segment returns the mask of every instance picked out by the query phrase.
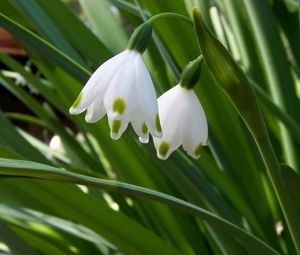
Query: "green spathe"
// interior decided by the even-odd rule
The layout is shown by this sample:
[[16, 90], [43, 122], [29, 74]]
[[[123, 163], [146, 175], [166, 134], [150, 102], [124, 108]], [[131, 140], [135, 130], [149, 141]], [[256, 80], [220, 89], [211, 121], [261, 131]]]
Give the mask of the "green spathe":
[[193, 19], [197, 38], [203, 56], [209, 68], [215, 79], [231, 100], [240, 114], [245, 120], [250, 129], [258, 139], [266, 136], [266, 130], [260, 109], [259, 109], [255, 95], [245, 75], [240, 67], [230, 55], [226, 49], [215, 37], [206, 26], [201, 17], [199, 8], [193, 8]]

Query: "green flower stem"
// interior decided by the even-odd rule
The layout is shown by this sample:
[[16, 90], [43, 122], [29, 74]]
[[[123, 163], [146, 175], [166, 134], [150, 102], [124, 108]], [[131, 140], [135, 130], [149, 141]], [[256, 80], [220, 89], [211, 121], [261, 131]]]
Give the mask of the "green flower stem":
[[195, 8], [193, 12], [193, 18], [198, 42], [202, 53], [211, 72], [218, 83], [230, 99], [247, 126], [255, 140], [264, 162], [276, 195], [282, 210], [293, 240], [294, 246], [300, 255], [300, 227], [299, 216], [292, 202], [284, 182], [281, 176], [280, 166], [272, 147], [261, 111], [254, 92], [247, 78], [244, 73], [230, 55], [225, 48], [213, 35], [206, 27], [201, 17], [199, 9]]
[[147, 22], [144, 23], [143, 23], [138, 27], [136, 28], [131, 37], [129, 41], [128, 46], [127, 48], [130, 50], [134, 50], [140, 53], [141, 55], [146, 50], [149, 42], [151, 38], [152, 32], [152, 24]]
[[186, 22], [187, 22], [192, 25], [193, 25], [193, 23], [191, 19], [185, 16], [175, 13], [161, 13], [153, 16], [145, 22], [143, 23], [138, 27], [136, 29], [132, 35], [128, 44], [128, 49], [131, 50], [135, 50], [140, 53], [143, 54], [143, 53], [146, 49], [151, 37], [153, 24], [157, 21], [162, 18], [177, 18], [181, 19]]
[[182, 15], [175, 13], [169, 12], [165, 12], [167, 13], [161, 13], [153, 16], [146, 21], [152, 24], [153, 24], [160, 19], [165, 18], [170, 18], [181, 19], [181, 20], [186, 22], [191, 25], [193, 25], [193, 23], [192, 19], [189, 18], [183, 15]]

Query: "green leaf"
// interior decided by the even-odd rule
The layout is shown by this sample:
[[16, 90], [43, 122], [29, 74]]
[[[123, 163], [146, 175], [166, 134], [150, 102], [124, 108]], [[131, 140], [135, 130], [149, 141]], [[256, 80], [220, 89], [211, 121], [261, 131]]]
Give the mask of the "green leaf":
[[300, 191], [300, 176], [297, 172], [287, 165], [283, 164], [281, 166], [281, 174], [287, 188], [295, 206], [297, 207], [298, 213], [300, 216], [300, 195], [299, 197]]
[[212, 34], [205, 25], [201, 17], [199, 9], [195, 8], [193, 12], [196, 34], [202, 53], [212, 74], [220, 86], [229, 97], [235, 106], [237, 110], [244, 119], [250, 130], [254, 136], [260, 139], [266, 136], [266, 130], [264, 124], [263, 118], [254, 93], [248, 82], [247, 78], [239, 66], [230, 55], [224, 46]]
[[[50, 2], [41, 0], [34, 0], [31, 2], [38, 6], [42, 9], [41, 15], [44, 11], [49, 18], [54, 27], [58, 30], [62, 31], [63, 36], [66, 41], [72, 45], [76, 51], [85, 58], [86, 62], [92, 62], [92, 66], [97, 67], [101, 61], [110, 57], [111, 57], [111, 51], [104, 45], [102, 41], [98, 40], [96, 36], [92, 33], [78, 17], [78, 13], [72, 13], [66, 5], [66, 4], [59, 0], [54, 0]], [[39, 14], [33, 11], [33, 8], [27, 3], [27, 7], [22, 4], [24, 8], [28, 9], [29, 14], [31, 19]], [[57, 41], [58, 37], [55, 37], [56, 44], [53, 45], [60, 49], [60, 45]], [[43, 32], [47, 32], [48, 28], [46, 26], [43, 30]], [[77, 29], [69, 29], [73, 27]], [[21, 4], [23, 2], [18, 0]]]
[[[69, 254], [68, 249], [71, 247], [76, 248], [80, 254], [86, 252], [86, 253], [93, 252], [93, 254], [98, 254], [97, 248], [101, 250], [105, 254], [109, 254], [109, 252], [116, 252], [117, 248], [113, 245], [105, 240], [94, 232], [83, 226], [66, 220], [36, 211], [24, 208], [18, 208], [10, 206], [4, 204], [0, 204], [0, 211], [1, 213], [0, 218], [4, 221], [17, 233], [21, 230], [34, 236], [34, 240], [28, 239], [25, 242], [39, 250], [43, 250], [43, 246], [36, 246], [34, 241], [39, 236], [42, 238], [43, 242], [47, 242], [50, 245], [56, 245]], [[20, 233], [23, 239], [24, 233]]]
[[[249, 18], [249, 22], [251, 26], [256, 48], [261, 57], [262, 66], [266, 77], [269, 90], [274, 101], [279, 107], [290, 114], [297, 122], [300, 121], [299, 115], [296, 109], [299, 109], [299, 101], [296, 95], [294, 83], [292, 75], [290, 71], [287, 54], [286, 54], [283, 43], [280, 37], [281, 36], [269, 3], [265, 0], [258, 0], [246, 1], [244, 0], [245, 10]], [[299, 163], [295, 145], [286, 128], [281, 125], [279, 125], [283, 149], [287, 163], [288, 163], [297, 169]]]
[[[83, 193], [77, 186], [65, 184], [58, 184], [51, 182], [39, 182], [26, 180], [25, 182], [15, 181], [8, 182], [5, 190], [9, 189], [8, 194], [19, 195], [13, 191], [19, 186], [19, 193], [22, 189], [23, 202], [30, 206], [36, 207], [40, 207], [54, 215], [80, 224], [94, 231], [126, 253], [136, 255], [144, 254], [147, 255], [153, 254], [153, 249], [161, 254], [176, 255], [183, 254], [167, 242], [149, 230], [123, 214], [123, 213], [114, 211], [107, 206], [104, 202], [90, 195]], [[33, 205], [34, 200], [36, 204]]]
[[[84, 64], [84, 60], [82, 58], [69, 43], [65, 40], [63, 35], [60, 30], [56, 27], [46, 14], [40, 7], [35, 0], [30, 0], [25, 3], [17, 0], [10, 1], [15, 7], [19, 9], [19, 12], [24, 16], [30, 17], [29, 22], [33, 28], [33, 29], [38, 30], [45, 39], [46, 40], [53, 44], [56, 44], [56, 47], [63, 51], [66, 55], [71, 56], [79, 63]], [[39, 22], [39, 21], [43, 19], [43, 22]]]
[[97, 171], [101, 171], [102, 167], [100, 163], [95, 161], [90, 155], [83, 150], [83, 149], [73, 137], [70, 133], [65, 130], [65, 127], [59, 124], [59, 120], [56, 118], [55, 114], [50, 112], [42, 107], [39, 102], [23, 89], [20, 87], [14, 84], [4, 76], [0, 74], [0, 78], [2, 85], [10, 91], [22, 101], [37, 115], [45, 120], [49, 128], [58, 134], [62, 140], [62, 141], [67, 148], [66, 152], [68, 153], [70, 158], [72, 159], [72, 163], [78, 167], [85, 168], [83, 167], [88, 166], [92, 169], [94, 169]]
[[205, 25], [201, 17], [199, 9], [195, 8], [193, 12], [196, 33], [198, 41], [204, 57], [210, 69], [220, 86], [229, 97], [251, 132], [260, 150], [261, 155], [264, 161], [271, 181], [277, 197], [291, 233], [296, 250], [300, 251], [300, 245], [298, 241], [300, 238], [300, 227], [294, 205], [292, 203], [281, 180], [279, 164], [269, 139], [267, 130], [257, 101], [254, 93], [245, 75], [241, 69], [224, 47], [212, 34]]
[[14, 112], [5, 112], [4, 115], [8, 118], [14, 120], [22, 121], [27, 123], [31, 123], [31, 124], [39, 126], [45, 128], [47, 128], [47, 125], [45, 121], [41, 119], [37, 118], [27, 114], [23, 114]]
[[[106, 48], [84, 25], [66, 6], [62, 1], [56, 0], [51, 1], [51, 3], [47, 1], [34, 0], [30, 0], [25, 3], [24, 1], [14, 0], [11, 2], [14, 4], [33, 26], [38, 33], [43, 36], [43, 38], [55, 46], [67, 55], [82, 65], [86, 65], [88, 60], [93, 62], [95, 67], [99, 63], [99, 59], [104, 58], [104, 59], [110, 57], [111, 53]], [[76, 27], [76, 30], [69, 28]], [[89, 44], [89, 48], [85, 46]], [[43, 23], [38, 21], [43, 20]]]
[[254, 89], [258, 98], [261, 102], [263, 109], [264, 107], [266, 111], [271, 114], [275, 117], [282, 122], [282, 123], [289, 131], [295, 140], [300, 144], [300, 126], [289, 114], [278, 107], [271, 99], [267, 94], [267, 93], [262, 90], [253, 80], [249, 80], [249, 81], [251, 85]]
[[26, 71], [23, 66], [14, 59], [8, 55], [0, 52], [0, 61], [12, 70], [16, 71], [17, 72], [32, 86], [41, 94], [53, 105], [63, 112], [64, 110], [65, 112], [66, 107], [57, 95], [54, 90], [48, 87], [44, 84], [36, 77], [30, 72]]
[[63, 68], [64, 68], [80, 80], [85, 81], [90, 74], [89, 71], [76, 62], [74, 60], [63, 53], [43, 39], [26, 28], [17, 23], [8, 17], [0, 13], [0, 25], [7, 30], [13, 35], [20, 40], [42, 52], [46, 56], [55, 61]]
[[278, 254], [276, 251], [255, 237], [227, 221], [209, 212], [188, 202], [182, 200], [159, 192], [129, 184], [113, 181], [99, 179], [92, 177], [80, 175], [62, 170], [42, 164], [20, 160], [16, 161], [8, 159], [0, 159], [0, 174], [4, 175], [20, 177], [27, 177], [50, 180], [55, 181], [75, 183], [100, 187], [109, 191], [115, 191], [133, 195], [139, 195], [144, 197], [162, 202], [200, 217], [205, 221], [210, 222], [227, 231], [245, 245], [251, 247], [251, 249], [255, 250], [260, 254]]
[[0, 112], [0, 145], [6, 149], [7, 149], [15, 153], [21, 157], [25, 159], [33, 160], [39, 162], [48, 163], [48, 161], [36, 148], [31, 145], [19, 134], [15, 128], [5, 117], [1, 111]]
[[5, 222], [0, 221], [0, 240], [1, 240], [7, 244], [12, 252], [17, 255], [23, 255], [25, 251], [25, 253], [35, 255], [39, 255], [39, 253], [35, 250], [28, 246], [26, 242], [20, 238], [9, 228]]
[[112, 7], [110, 3], [104, 0], [79, 0], [81, 5], [85, 14], [86, 14], [88, 21], [90, 21], [92, 30], [100, 39], [106, 46], [108, 48], [115, 54], [125, 49], [127, 45], [128, 41], [127, 37], [123, 30], [121, 26], [121, 20], [117, 15], [112, 13]]
[[24, 208], [18, 208], [10, 206], [4, 204], [0, 204], [0, 218], [4, 220], [13, 224], [25, 227], [27, 226], [28, 229], [30, 229], [30, 224], [25, 223], [33, 222], [37, 224], [43, 224], [55, 229], [61, 230], [68, 233], [80, 238], [91, 242], [95, 244], [103, 243], [106, 246], [110, 246], [110, 248], [115, 248], [113, 245], [104, 240], [98, 235], [92, 231], [85, 227], [75, 223], [68, 221], [64, 220], [60, 218], [45, 214], [37, 211]]

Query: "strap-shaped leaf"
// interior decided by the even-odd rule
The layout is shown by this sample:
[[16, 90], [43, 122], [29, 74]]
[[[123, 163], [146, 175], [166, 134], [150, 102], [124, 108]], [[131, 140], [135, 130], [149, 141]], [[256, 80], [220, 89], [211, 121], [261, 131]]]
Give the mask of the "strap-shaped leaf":
[[279, 253], [263, 242], [240, 228], [221, 218], [193, 204], [166, 194], [145, 188], [121, 182], [100, 179], [92, 177], [81, 175], [63, 170], [50, 166], [38, 163], [26, 161], [6, 159], [0, 158], [0, 175], [4, 176], [6, 175], [10, 177], [28, 177], [36, 179], [49, 180], [53, 181], [74, 183], [86, 185], [88, 186], [99, 187], [108, 191], [120, 192], [125, 194], [141, 196], [150, 199], [158, 201], [185, 211], [197, 216], [211, 224], [226, 231], [250, 250], [255, 251], [259, 254], [273, 255]]
[[25, 42], [29, 45], [43, 52], [43, 54], [51, 59], [78, 79], [82, 81], [86, 81], [88, 76], [90, 75], [89, 71], [87, 70], [72, 59], [63, 53], [43, 39], [26, 28], [1, 13], [0, 14], [0, 25], [7, 30], [14, 36], [23, 42]]

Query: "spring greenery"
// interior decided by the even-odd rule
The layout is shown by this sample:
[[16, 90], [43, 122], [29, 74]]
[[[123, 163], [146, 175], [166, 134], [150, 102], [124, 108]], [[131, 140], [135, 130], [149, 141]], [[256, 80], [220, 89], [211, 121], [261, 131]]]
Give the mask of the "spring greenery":
[[[0, 0], [0, 26], [9, 32], [26, 54], [26, 62], [0, 51], [0, 82], [2, 89], [22, 105], [25, 111], [10, 111], [11, 107], [1, 103], [0, 124], [0, 254], [61, 255], [161, 254], [166, 255], [247, 255], [300, 254], [300, 156], [300, 80], [300, 38], [299, 5], [296, 0], [215, 0], [138, 0], [134, 1], [116, 0]], [[209, 125], [209, 146], [199, 149], [200, 159], [194, 160], [179, 148], [166, 162], [158, 159], [152, 142], [141, 145], [130, 127], [117, 142], [111, 139], [106, 117], [94, 124], [85, 123], [83, 115], [73, 116], [68, 111], [91, 74], [100, 64], [126, 48], [134, 29], [148, 20], [153, 29], [150, 41], [140, 43], [142, 51], [148, 46], [143, 55], [159, 96], [179, 82], [185, 66], [195, 59], [201, 60], [201, 69], [195, 77], [187, 76], [193, 85], [201, 77], [194, 88], [205, 111]], [[118, 111], [124, 110], [124, 105], [118, 101], [115, 106]], [[38, 135], [26, 127], [38, 130]]]

